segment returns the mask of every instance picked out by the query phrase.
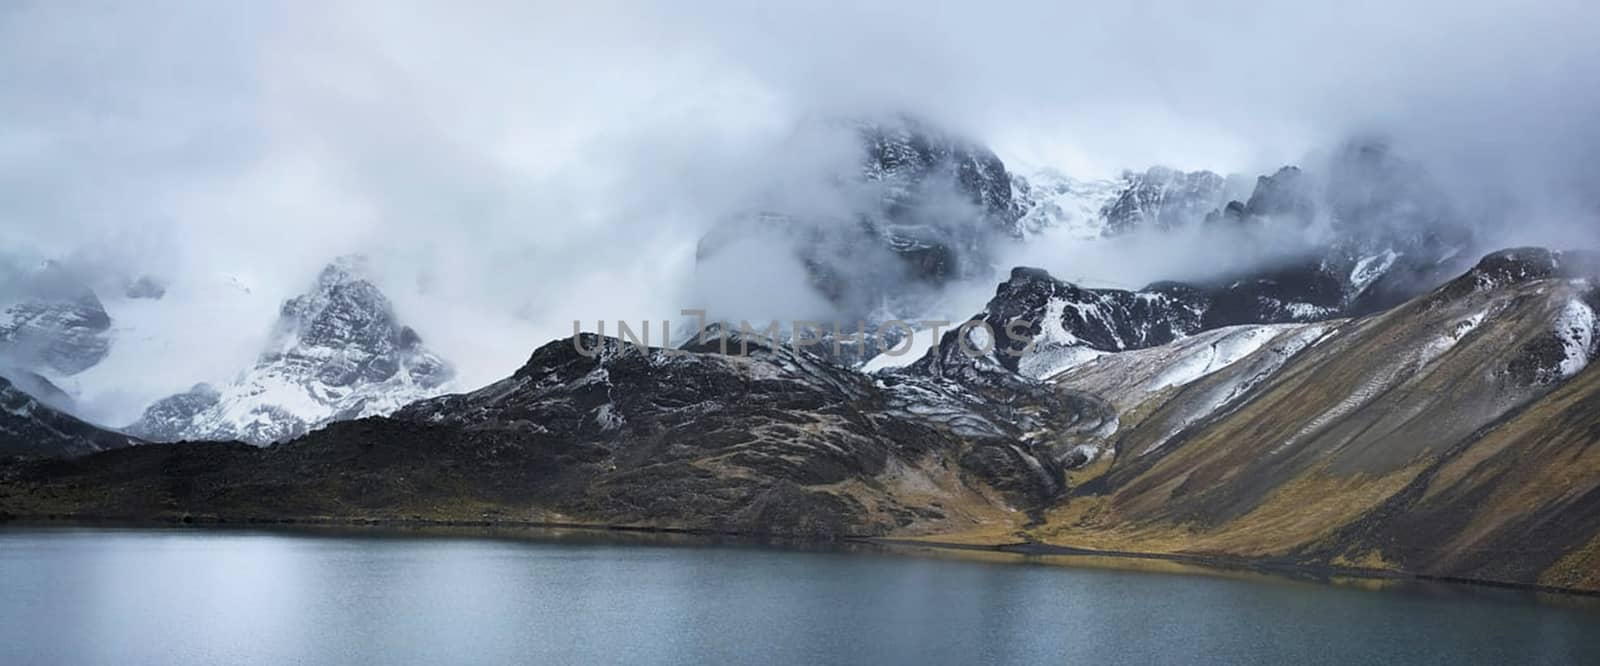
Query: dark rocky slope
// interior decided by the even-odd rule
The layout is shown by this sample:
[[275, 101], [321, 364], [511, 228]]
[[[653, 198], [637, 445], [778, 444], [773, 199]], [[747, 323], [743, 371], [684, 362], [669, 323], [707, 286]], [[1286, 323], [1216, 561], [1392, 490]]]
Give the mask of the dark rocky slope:
[[[967, 530], [1011, 523], [1018, 512], [1041, 509], [1065, 490], [1060, 467], [1038, 454], [1050, 432], [1070, 430], [1076, 404], [1036, 383], [999, 398], [988, 398], [941, 381], [911, 378], [883, 381], [783, 349], [752, 346], [748, 357], [724, 354], [713, 345], [683, 352], [625, 350], [614, 340], [585, 336], [575, 342], [599, 352], [585, 357], [569, 339], [545, 345], [514, 376], [475, 392], [416, 403], [391, 417], [337, 423], [293, 442], [260, 449], [224, 444], [146, 446], [64, 462], [18, 462], [6, 467], [0, 509], [16, 514], [59, 513], [114, 515], [206, 514], [233, 517], [373, 517], [525, 520], [647, 525], [759, 533], [839, 535]], [[97, 489], [88, 500], [55, 504], [42, 498], [69, 496], [73, 487]]]
[[71, 416], [21, 390], [8, 379], [0, 376], [0, 456], [77, 456], [140, 443], [137, 439], [102, 429]]

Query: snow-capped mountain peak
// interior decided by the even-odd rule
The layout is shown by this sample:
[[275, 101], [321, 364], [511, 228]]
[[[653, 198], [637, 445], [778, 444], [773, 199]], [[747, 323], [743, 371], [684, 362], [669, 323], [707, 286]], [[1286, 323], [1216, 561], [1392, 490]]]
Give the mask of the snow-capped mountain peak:
[[271, 338], [256, 364], [232, 383], [221, 387], [202, 385], [154, 403], [128, 431], [155, 441], [210, 439], [236, 439], [262, 445], [292, 438], [332, 421], [386, 414], [413, 401], [442, 393], [453, 374], [449, 365], [424, 347], [418, 333], [399, 323], [390, 300], [366, 277], [365, 259], [345, 256], [323, 269], [309, 291], [285, 302]]

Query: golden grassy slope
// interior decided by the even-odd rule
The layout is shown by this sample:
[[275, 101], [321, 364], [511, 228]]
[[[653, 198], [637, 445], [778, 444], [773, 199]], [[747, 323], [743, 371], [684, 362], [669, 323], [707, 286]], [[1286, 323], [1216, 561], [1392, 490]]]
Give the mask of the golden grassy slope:
[[1590, 589], [1600, 585], [1600, 437], [1600, 370], [1591, 367], [1567, 383], [1530, 381], [1511, 367], [1551, 331], [1563, 308], [1589, 289], [1582, 281], [1549, 278], [1444, 299], [1424, 297], [1391, 312], [1346, 324], [1279, 370], [1230, 411], [1193, 423], [1196, 401], [1238, 378], [1242, 362], [1174, 391], [1163, 391], [1128, 411], [1122, 428], [1112, 440], [1117, 457], [1072, 475], [1079, 491], [1055, 506], [1025, 536], [1045, 543], [1108, 550], [1282, 558], [1313, 563]]

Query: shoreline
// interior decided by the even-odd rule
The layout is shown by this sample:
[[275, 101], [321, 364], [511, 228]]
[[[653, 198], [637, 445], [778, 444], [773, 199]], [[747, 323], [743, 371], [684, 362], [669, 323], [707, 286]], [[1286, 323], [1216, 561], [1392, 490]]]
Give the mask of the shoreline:
[[[661, 526], [605, 524], [564, 521], [494, 520], [466, 520], [411, 518], [257, 517], [237, 518], [209, 515], [129, 516], [66, 514], [17, 515], [0, 512], [0, 529], [13, 526], [44, 527], [59, 526], [153, 528], [161, 527], [294, 528], [416, 529], [420, 528], [471, 529], [573, 530], [600, 533], [746, 539], [778, 547], [849, 544], [872, 545], [895, 549], [920, 549], [943, 553], [991, 553], [1022, 557], [1097, 558], [1111, 560], [1171, 562], [1217, 572], [1247, 572], [1289, 579], [1328, 583], [1337, 578], [1423, 582], [1513, 590], [1588, 599], [1600, 598], [1600, 590], [1592, 590], [1356, 567], [1315, 564], [1272, 558], [1250, 558], [1210, 554], [1103, 550], [1023, 541], [998, 544], [977, 544], [938, 541], [936, 537], [922, 538], [854, 535], [820, 536]], [[1065, 563], [1044, 563], [1055, 566], [1072, 566]]]
[[1335, 578], [1353, 578], [1373, 580], [1412, 581], [1504, 589], [1583, 598], [1600, 598], [1600, 590], [1594, 590], [1389, 570], [1308, 563], [1272, 558], [1251, 558], [1211, 554], [1104, 550], [1031, 542], [1020, 542], [992, 545], [943, 542], [913, 538], [871, 537], [866, 541], [895, 546], [919, 546], [942, 550], [1007, 553], [1022, 556], [1085, 557], [1170, 562], [1219, 571], [1242, 571], [1295, 579], [1325, 581]]

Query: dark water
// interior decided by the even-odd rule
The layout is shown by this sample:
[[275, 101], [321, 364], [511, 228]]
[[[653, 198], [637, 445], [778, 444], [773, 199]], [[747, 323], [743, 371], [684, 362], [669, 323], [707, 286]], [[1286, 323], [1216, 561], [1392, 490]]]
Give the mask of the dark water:
[[589, 537], [498, 539], [183, 530], [29, 529], [0, 528], [0, 664], [437, 663], [1127, 663], [1600, 663], [1600, 612], [1591, 605], [1541, 602], [1528, 593], [1449, 586], [1376, 591], [1309, 582], [1108, 570], [847, 552], [800, 552], [757, 547], [624, 544]]

